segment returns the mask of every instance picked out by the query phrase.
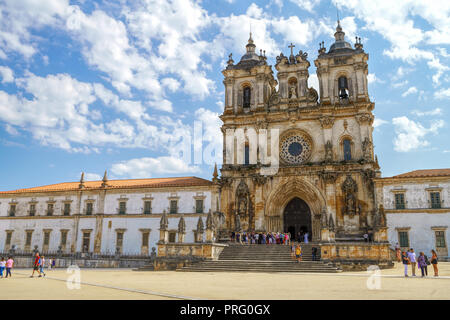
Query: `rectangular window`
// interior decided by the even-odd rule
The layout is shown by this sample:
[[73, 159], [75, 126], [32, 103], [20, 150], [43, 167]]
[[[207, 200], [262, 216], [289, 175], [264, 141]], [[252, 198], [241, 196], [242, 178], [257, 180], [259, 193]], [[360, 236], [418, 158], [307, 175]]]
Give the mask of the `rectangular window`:
[[436, 241], [436, 247], [439, 248], [444, 248], [446, 247], [445, 238], [445, 232], [443, 231], [435, 231]]
[[116, 243], [116, 247], [122, 247], [123, 243], [123, 237], [124, 233], [122, 232], [117, 232]]
[[399, 243], [400, 247], [405, 248], [409, 248], [409, 241], [408, 232], [406, 231], [400, 231], [399, 233], [398, 231]]
[[120, 203], [119, 201], [119, 214], [123, 215], [126, 214], [126, 203], [125, 201], [121, 201]]
[[61, 243], [60, 245], [64, 247], [66, 245], [67, 241], [67, 231], [61, 231]]
[[151, 201], [144, 201], [144, 214], [151, 214], [151, 203], [152, 205]]
[[51, 232], [48, 231], [44, 232], [44, 246], [48, 246], [49, 244], [50, 237], [50, 233]]
[[176, 200], [171, 200], [170, 203], [170, 213], [172, 214], [176, 214], [178, 211], [178, 201]]
[[26, 234], [26, 241], [25, 245], [28, 246], [30, 246], [32, 241], [32, 231], [27, 231]]
[[88, 202], [87, 204], [86, 202], [86, 215], [92, 215], [93, 213], [93, 204], [92, 202]]
[[12, 232], [7, 232], [6, 236], [6, 240], [5, 244], [8, 246], [11, 244]]
[[430, 192], [431, 204], [431, 208], [437, 208], [435, 209], [441, 208], [440, 193], [438, 192]]
[[30, 204], [29, 215], [31, 216], [35, 216], [36, 210], [36, 205], [34, 204]]
[[69, 216], [70, 214], [71, 208], [71, 204], [69, 203], [64, 203], [64, 208], [63, 215], [65, 216]]
[[15, 216], [16, 212], [16, 204], [11, 204], [10, 207], [9, 216]]
[[52, 216], [53, 214], [54, 205], [52, 204], [48, 204], [47, 212], [47, 216]]
[[175, 243], [176, 241], [176, 232], [169, 232], [169, 243]]
[[90, 232], [83, 232], [83, 249], [82, 247], [83, 252], [89, 252], [90, 242]]
[[395, 208], [398, 209], [405, 209], [405, 201], [404, 194], [402, 193], [396, 193], [395, 196]]
[[203, 200], [196, 200], [196, 213], [203, 213]]
[[142, 246], [147, 247], [148, 247], [149, 243], [149, 232], [143, 232], [142, 235]]

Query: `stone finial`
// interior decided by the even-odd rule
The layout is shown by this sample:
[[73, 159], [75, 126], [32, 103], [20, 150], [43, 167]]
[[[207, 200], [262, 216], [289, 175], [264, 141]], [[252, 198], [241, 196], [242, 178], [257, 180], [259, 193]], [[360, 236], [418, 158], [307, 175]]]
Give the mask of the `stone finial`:
[[178, 224], [178, 233], [185, 233], [186, 228], [186, 224], [184, 219], [185, 218], [181, 217]]
[[100, 186], [104, 187], [107, 187], [108, 185], [107, 170], [105, 170], [104, 175], [102, 181], [102, 185]]
[[166, 230], [168, 227], [168, 218], [166, 213], [164, 211], [161, 217], [160, 224], [160, 230]]
[[197, 232], [199, 233], [203, 233], [204, 231], [204, 226], [203, 222], [202, 217], [199, 217], [197, 225]]
[[218, 173], [217, 164], [215, 163], [213, 174], [213, 179], [211, 180], [215, 183], [218, 183]]
[[82, 172], [81, 175], [79, 186], [80, 189], [85, 187], [84, 172]]
[[334, 220], [332, 214], [330, 214], [329, 219], [328, 226], [329, 230], [334, 232], [335, 231], [335, 227]]
[[206, 223], [206, 229], [213, 230], [215, 226], [214, 223], [213, 215], [212, 214], [210, 210], [207, 216]]

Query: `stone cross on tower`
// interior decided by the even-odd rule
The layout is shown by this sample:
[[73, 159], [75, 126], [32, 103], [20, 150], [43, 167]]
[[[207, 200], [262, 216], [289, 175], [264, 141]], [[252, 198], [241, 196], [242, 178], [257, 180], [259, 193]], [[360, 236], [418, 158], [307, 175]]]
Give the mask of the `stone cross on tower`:
[[293, 48], [296, 46], [291, 43], [288, 47], [291, 49], [291, 56], [293, 56]]

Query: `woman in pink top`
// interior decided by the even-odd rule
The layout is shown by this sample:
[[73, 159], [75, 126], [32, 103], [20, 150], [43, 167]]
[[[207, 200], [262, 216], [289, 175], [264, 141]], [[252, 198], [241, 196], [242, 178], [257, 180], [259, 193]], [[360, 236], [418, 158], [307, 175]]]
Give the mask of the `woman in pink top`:
[[14, 262], [12, 258], [13, 257], [9, 257], [7, 261], [6, 262], [6, 274], [5, 278], [7, 278], [9, 274], [10, 278], [12, 276], [11, 271], [11, 270], [13, 267]]

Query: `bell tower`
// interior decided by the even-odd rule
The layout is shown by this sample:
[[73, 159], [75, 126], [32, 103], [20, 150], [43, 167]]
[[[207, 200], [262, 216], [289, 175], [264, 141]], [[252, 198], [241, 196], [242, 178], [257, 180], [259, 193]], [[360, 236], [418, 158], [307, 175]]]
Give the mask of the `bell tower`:
[[364, 52], [362, 43], [360, 38], [356, 38], [355, 49], [345, 40], [345, 35], [339, 21], [335, 33], [335, 43], [331, 45], [330, 49], [327, 53], [322, 41], [319, 51], [319, 55], [315, 63], [320, 86], [321, 103], [325, 105], [328, 104], [347, 104], [350, 102], [369, 102], [367, 81], [368, 69], [367, 63], [369, 55]]

